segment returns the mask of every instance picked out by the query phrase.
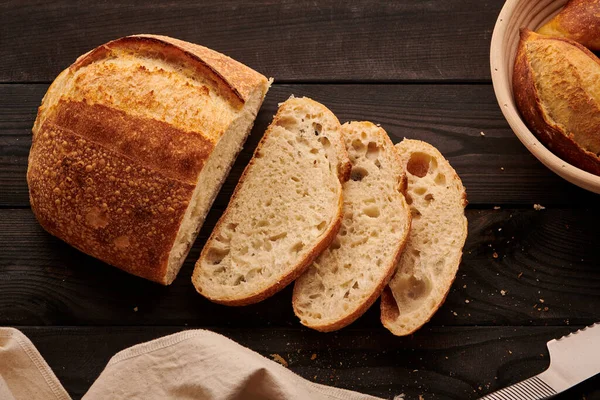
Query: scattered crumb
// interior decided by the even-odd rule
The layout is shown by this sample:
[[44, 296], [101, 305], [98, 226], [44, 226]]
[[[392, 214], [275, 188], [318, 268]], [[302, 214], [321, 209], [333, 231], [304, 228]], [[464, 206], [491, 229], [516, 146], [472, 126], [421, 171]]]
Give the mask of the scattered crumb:
[[498, 256], [497, 252], [494, 252], [492, 256], [493, 256], [494, 259], [497, 259], [498, 257]]
[[499, 168], [502, 170], [500, 171], [504, 171], [504, 167]]
[[500, 292], [502, 296], [505, 296], [507, 293], [507, 291], [505, 290], [501, 290]]
[[512, 354], [512, 351], [510, 350], [507, 351], [509, 352], [507, 353]]
[[467, 287], [466, 283], [464, 286], [463, 284], [463, 289], [466, 289]]
[[136, 312], [138, 311], [138, 307], [137, 306], [133, 308], [133, 311]]
[[469, 304], [467, 303], [470, 303], [470, 300], [466, 299], [465, 302], [465, 303]]
[[313, 360], [315, 360], [317, 358], [317, 354], [315, 353], [312, 354], [310, 359]]
[[274, 354], [270, 354], [273, 360], [277, 362], [285, 367], [288, 367], [288, 362], [282, 357], [278, 354], [276, 353]]
[[536, 303], [533, 307], [534, 309], [537, 308], [538, 304]]
[[545, 306], [547, 307], [544, 307], [543, 311], [547, 312], [549, 309], [549, 307]]
[[316, 380], [317, 379], [317, 375], [315, 375], [313, 379]]
[[540, 303], [544, 303], [546, 301], [544, 299], [540, 298], [539, 301]]
[[502, 228], [498, 228], [499, 233], [501, 230], [502, 232]]
[[545, 207], [539, 204], [534, 204], [533, 207], [536, 211], [544, 210], [545, 208]]
[[517, 278], [521, 278], [521, 277], [523, 274], [523, 272], [520, 272], [517, 277]]
[[499, 206], [494, 206], [493, 208], [494, 210], [498, 210], [502, 208]]
[[480, 135], [481, 137], [485, 137], [485, 133], [482, 131], [481, 130]]
[[454, 316], [458, 316], [457, 312], [454, 311], [452, 312]]

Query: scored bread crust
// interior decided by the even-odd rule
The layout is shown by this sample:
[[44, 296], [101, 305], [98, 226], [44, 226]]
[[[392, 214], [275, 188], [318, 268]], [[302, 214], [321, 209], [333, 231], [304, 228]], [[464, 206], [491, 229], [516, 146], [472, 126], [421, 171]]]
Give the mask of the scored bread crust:
[[[439, 151], [428, 143], [417, 140], [405, 139], [396, 146], [401, 156], [408, 177], [407, 198], [413, 214], [413, 221], [408, 241], [398, 264], [398, 269], [389, 284], [382, 293], [380, 306], [382, 324], [395, 335], [402, 336], [411, 334], [427, 323], [443, 303], [449, 292], [462, 258], [462, 251], [467, 235], [467, 220], [463, 213], [467, 203], [465, 188], [455, 171]], [[423, 299], [419, 290], [427, 290], [427, 284], [432, 285], [429, 273], [437, 267], [423, 264], [420, 271], [416, 267], [416, 261], [425, 250], [423, 246], [438, 246], [434, 242], [436, 235], [442, 235], [441, 231], [432, 232], [433, 227], [423, 225], [419, 222], [422, 214], [427, 213], [427, 206], [420, 211], [411, 196], [423, 196], [424, 201], [436, 201], [435, 196], [426, 193], [433, 190], [420, 182], [420, 178], [430, 179], [434, 172], [438, 172], [433, 180], [435, 185], [442, 187], [443, 194], [452, 196], [445, 206], [452, 206], [436, 212], [456, 212], [455, 218], [462, 220], [453, 227], [457, 231], [456, 235], [445, 235], [445, 237], [455, 236], [452, 245], [456, 253], [454, 259], [450, 253], [442, 259], [445, 269], [438, 272], [436, 287], [430, 287]], [[409, 285], [414, 285], [408, 291], [409, 302], [415, 302], [411, 309], [400, 309], [392, 288], [396, 280], [404, 278], [410, 273]], [[419, 243], [420, 249], [415, 242], [418, 230], [425, 230], [427, 243]], [[407, 315], [411, 317], [409, 321], [399, 321]], [[423, 288], [420, 284], [424, 280], [414, 277], [427, 278]], [[438, 222], [445, 216], [439, 214]], [[406, 293], [395, 293], [400, 297]], [[455, 195], [450, 193], [456, 191]]]
[[[551, 119], [547, 112], [538, 92], [534, 72], [527, 54], [527, 42], [538, 40], [555, 40], [574, 46], [596, 62], [600, 69], [600, 60], [586, 48], [575, 41], [565, 38], [541, 36], [523, 27], [521, 31], [521, 37], [515, 61], [513, 77], [513, 92], [517, 106], [525, 122], [542, 143], [564, 160], [584, 170], [600, 176], [600, 158], [594, 153], [583, 148], [573, 139], [573, 135]], [[581, 96], [575, 96], [569, 93], [560, 93], [559, 96], [569, 96], [573, 112], [580, 113], [579, 119], [583, 121], [593, 121], [589, 117], [594, 105], [589, 103]]]
[[[216, 303], [231, 306], [244, 306], [259, 302], [277, 293], [296, 279], [307, 269], [317, 256], [323, 252], [332, 242], [340, 228], [341, 224], [343, 201], [341, 185], [349, 179], [351, 166], [348, 157], [341, 135], [341, 126], [335, 115], [323, 105], [309, 98], [296, 98], [292, 97], [280, 105], [279, 109], [272, 122], [259, 142], [234, 191], [229, 204], [217, 223], [205, 245], [196, 264], [192, 277], [192, 281], [198, 293]], [[248, 179], [256, 162], [257, 157], [262, 157], [261, 153], [273, 127], [284, 124], [284, 112], [295, 108], [303, 109], [316, 108], [326, 116], [338, 131], [338, 135], [329, 138], [332, 146], [330, 157], [334, 157], [336, 161], [335, 169], [339, 182], [339, 195], [334, 218], [324, 233], [305, 256], [294, 265], [290, 265], [283, 275], [279, 276], [277, 280], [266, 286], [261, 287], [249, 294], [232, 296], [224, 295], [217, 297], [212, 293], [208, 293], [206, 288], [207, 283], [203, 278], [203, 265], [207, 260], [212, 245], [221, 234], [238, 194]]]
[[537, 31], [540, 34], [551, 36], [566, 37], [575, 41], [592, 50], [600, 50], [600, 32], [598, 28], [600, 25], [600, 1], [580, 0], [569, 0], [562, 10], [552, 19]]
[[[307, 309], [301, 302], [308, 296], [310, 302], [311, 287], [319, 270], [324, 269], [328, 272], [333, 269], [343, 269], [340, 260], [336, 259], [332, 252], [337, 251], [344, 251], [344, 244], [338, 245], [334, 251], [330, 247], [316, 259], [314, 264], [295, 282], [292, 301], [294, 311], [303, 325], [322, 332], [329, 332], [338, 330], [352, 323], [367, 311], [380, 295], [392, 277], [394, 273], [401, 254], [407, 242], [410, 229], [411, 217], [409, 208], [404, 198], [406, 187], [406, 179], [400, 158], [385, 130], [369, 122], [349, 122], [342, 126], [342, 130], [351, 161], [358, 169], [363, 168], [368, 160], [374, 162], [375, 170], [385, 168], [387, 177], [379, 177], [383, 180], [392, 178], [396, 178], [396, 185], [386, 188], [398, 192], [398, 209], [394, 210], [404, 218], [404, 225], [398, 228], [401, 233], [397, 243], [393, 244], [392, 254], [383, 266], [377, 268], [375, 276], [377, 283], [371, 287], [365, 298], [359, 300], [348, 309], [337, 315], [328, 317], [318, 321], [311, 316], [307, 319], [306, 314], [312, 314], [316, 312], [322, 315], [327, 311], [319, 307]], [[357, 200], [348, 198], [348, 185], [354, 183], [349, 181], [344, 184], [344, 199], [347, 204]], [[367, 135], [363, 140], [376, 145], [371, 149], [362, 143], [360, 134]], [[343, 216], [342, 223], [350, 223], [355, 216], [349, 217], [347, 222]], [[346, 298], [340, 299], [335, 296], [334, 302], [343, 302]], [[345, 212], [358, 211], [353, 208], [348, 208]], [[370, 260], [374, 268], [376, 260]], [[380, 165], [383, 157], [385, 165]], [[327, 288], [322, 288], [325, 295]], [[374, 158], [375, 150], [378, 158]], [[370, 227], [367, 222], [364, 227]], [[372, 152], [367, 155], [363, 152]]]
[[[130, 273], [163, 284], [170, 284], [178, 271], [169, 270], [169, 255], [195, 189], [199, 175], [228, 126], [245, 112], [244, 104], [259, 95], [261, 104], [268, 87], [268, 79], [240, 63], [207, 48], [164, 36], [150, 35], [136, 35], [115, 40], [100, 46], [81, 56], [55, 79], [45, 95], [32, 130], [33, 136], [27, 175], [32, 210], [44, 229], [82, 251]], [[190, 80], [188, 100], [209, 103], [218, 97], [227, 110], [196, 129], [180, 115], [170, 119], [151, 114], [142, 114], [151, 107], [168, 106], [152, 97], [166, 93], [153, 93], [151, 80], [155, 74], [162, 74], [171, 79]], [[119, 76], [111, 75], [110, 64], [129, 63], [124, 69], [135, 77], [146, 76], [149, 80], [139, 79], [141, 89], [148, 97], [127, 99], [120, 95]], [[150, 70], [144, 66], [144, 62], [156, 63], [158, 69]], [[112, 83], [106, 88], [102, 86], [102, 79]], [[91, 76], [90, 70], [104, 75]], [[230, 166], [223, 165], [225, 173]]]

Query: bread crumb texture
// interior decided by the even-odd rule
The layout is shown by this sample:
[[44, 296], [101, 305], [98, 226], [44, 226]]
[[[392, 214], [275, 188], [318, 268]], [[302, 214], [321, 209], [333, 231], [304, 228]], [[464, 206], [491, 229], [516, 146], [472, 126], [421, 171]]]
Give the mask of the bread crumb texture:
[[393, 273], [401, 250], [407, 238], [410, 226], [410, 211], [403, 195], [404, 171], [399, 157], [385, 131], [370, 122], [353, 122], [343, 125], [344, 140], [352, 165], [350, 180], [345, 183], [343, 189], [344, 200], [342, 226], [332, 244], [318, 257], [305, 274], [296, 281], [293, 299], [294, 311], [304, 325], [323, 331], [339, 329], [354, 321], [377, 299]]
[[321, 249], [339, 223], [342, 187], [339, 178], [339, 166], [348, 163], [341, 139], [341, 128], [335, 116], [323, 106], [309, 99], [293, 98], [283, 103], [260, 143], [235, 190], [229, 205], [206, 244], [194, 271], [193, 281], [199, 293], [214, 301], [239, 305], [261, 300], [293, 281]]
[[445, 158], [433, 146], [421, 141], [405, 139], [396, 145], [407, 171], [408, 184], [406, 197], [412, 213], [412, 225], [407, 245], [401, 256], [396, 273], [382, 296], [382, 323], [397, 336], [410, 334], [427, 322], [442, 304], [448, 292], [457, 272], [467, 234], [467, 221], [463, 211], [467, 203], [465, 190], [458, 176]]

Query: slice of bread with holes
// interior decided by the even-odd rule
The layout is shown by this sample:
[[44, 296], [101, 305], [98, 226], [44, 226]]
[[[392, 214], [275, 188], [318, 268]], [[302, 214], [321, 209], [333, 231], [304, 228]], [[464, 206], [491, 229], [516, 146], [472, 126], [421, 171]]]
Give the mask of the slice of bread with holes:
[[408, 181], [406, 196], [413, 216], [412, 226], [407, 245], [399, 261], [396, 273], [382, 294], [381, 301], [381, 318], [383, 325], [395, 335], [402, 336], [411, 334], [426, 323], [443, 303], [455, 278], [461, 259], [462, 251], [467, 235], [467, 221], [463, 211], [467, 203], [465, 190], [460, 179], [449, 163], [436, 148], [422, 141], [405, 139], [396, 146], [406, 170]]
[[405, 177], [400, 158], [386, 132], [370, 122], [350, 122], [341, 127], [352, 166], [351, 179], [343, 185], [344, 200], [342, 226], [333, 243], [315, 260], [307, 271], [295, 283], [293, 297], [294, 311], [304, 325], [319, 331], [331, 331], [343, 328], [359, 318], [378, 298], [392, 276], [409, 233], [411, 216], [409, 207], [402, 193], [405, 188]]
[[342, 184], [349, 179], [350, 165], [342, 136], [340, 123], [332, 112], [322, 105], [310, 99], [292, 97], [281, 105], [273, 121], [258, 145], [235, 190], [227, 209], [221, 217], [204, 247], [193, 273], [192, 281], [198, 292], [212, 301], [229, 305], [247, 305], [263, 300], [286, 286], [298, 277], [333, 240], [340, 227], [343, 201]]

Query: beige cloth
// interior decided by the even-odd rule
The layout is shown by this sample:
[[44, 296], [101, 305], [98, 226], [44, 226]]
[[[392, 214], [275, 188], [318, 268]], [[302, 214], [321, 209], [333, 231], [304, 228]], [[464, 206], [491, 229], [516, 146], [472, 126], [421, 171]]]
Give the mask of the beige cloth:
[[30, 341], [18, 330], [11, 328], [0, 328], [0, 399], [15, 400], [23, 400], [27, 399], [36, 400], [70, 400], [69, 396], [45, 361]]
[[[375, 397], [313, 383], [300, 377], [284, 367], [218, 334], [203, 330], [190, 330], [168, 336], [132, 347], [116, 354], [109, 362], [105, 369], [83, 398], [85, 400], [125, 399], [164, 400], [174, 399], [231, 400], [381, 400]], [[28, 339], [17, 330], [9, 328], [0, 328], [0, 399], [25, 400], [70, 399], [52, 372]]]

